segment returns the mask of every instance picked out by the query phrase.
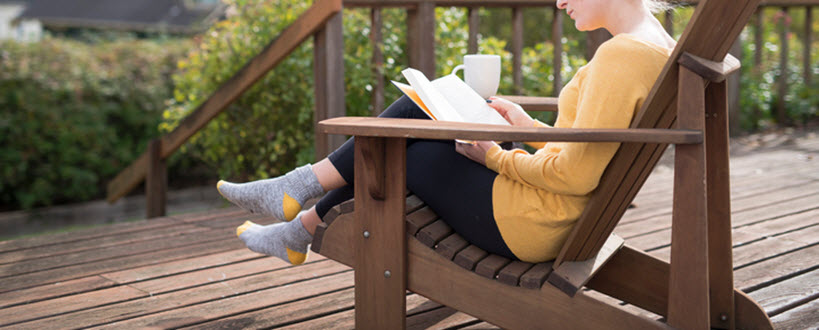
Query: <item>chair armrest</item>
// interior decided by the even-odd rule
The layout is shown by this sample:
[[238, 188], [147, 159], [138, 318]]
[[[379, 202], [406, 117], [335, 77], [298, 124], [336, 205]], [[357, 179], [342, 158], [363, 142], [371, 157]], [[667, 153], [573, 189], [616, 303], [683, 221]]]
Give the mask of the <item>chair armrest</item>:
[[545, 111], [558, 112], [558, 99], [554, 97], [541, 97], [527, 96], [505, 95], [499, 95], [497, 96], [518, 104], [525, 110], [528, 111]]
[[692, 130], [664, 129], [580, 129], [525, 127], [426, 120], [420, 119], [375, 118], [371, 117], [337, 117], [319, 122], [319, 128], [323, 133], [359, 136], [434, 139], [445, 140], [461, 139], [470, 140], [517, 141], [538, 142], [627, 142], [677, 144], [698, 144], [703, 142], [702, 131]]

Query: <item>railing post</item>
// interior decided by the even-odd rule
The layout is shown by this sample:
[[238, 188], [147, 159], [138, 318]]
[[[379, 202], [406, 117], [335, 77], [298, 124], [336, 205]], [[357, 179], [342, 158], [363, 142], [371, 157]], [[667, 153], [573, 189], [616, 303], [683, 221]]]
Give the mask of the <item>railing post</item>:
[[436, 78], [435, 61], [435, 3], [431, 1], [424, 1], [419, 3], [416, 8], [411, 8], [407, 10], [407, 24], [408, 28], [407, 41], [407, 45], [409, 53], [409, 65], [414, 68], [422, 72], [430, 79]]
[[586, 55], [586, 59], [589, 60], [593, 57], [598, 47], [604, 42], [610, 39], [612, 36], [608, 31], [602, 28], [600, 28], [586, 33], [587, 39], [586, 37], [587, 44]]
[[755, 47], [754, 56], [754, 67], [753, 69], [758, 71], [761, 65], [762, 59], [763, 37], [763, 33], [764, 33], [762, 25], [763, 13], [764, 7], [760, 7], [755, 11], [754, 22], [754, 43]]
[[384, 91], [385, 87], [384, 76], [383, 42], [382, 29], [382, 16], [380, 7], [373, 7], [371, 10], [371, 26], [370, 39], [373, 46], [373, 53], [372, 57], [373, 69], [373, 74], [375, 78], [375, 82], [372, 95], [372, 115], [377, 116], [383, 111], [385, 106]]
[[513, 81], [515, 94], [519, 95], [522, 94], [522, 83], [523, 79], [521, 70], [522, 64], [523, 34], [524, 25], [523, 16], [523, 11], [521, 7], [514, 7], [512, 15], [513, 27], [512, 45], [513, 61]]
[[[755, 12], [753, 21], [754, 29], [754, 49], [753, 66], [751, 69], [755, 77], [757, 77], [761, 67], [762, 57], [763, 40], [762, 15], [763, 7], [758, 7]], [[754, 104], [752, 109], [754, 121], [757, 121], [761, 116], [761, 109], [759, 104]]]
[[811, 64], [812, 62], [811, 55], [813, 27], [813, 21], [812, 6], [809, 5], [805, 7], [806, 12], [805, 15], [805, 27], [803, 47], [803, 66], [804, 82], [806, 86], [811, 86], [812, 80], [812, 68]]
[[467, 53], [470, 54], [474, 54], [478, 53], [478, 44], [479, 22], [480, 7], [468, 7], [468, 25], [469, 31]]
[[165, 160], [162, 156], [162, 139], [153, 139], [148, 146], [148, 166], [145, 185], [146, 193], [146, 217], [151, 218], [160, 217], [166, 215], [167, 169]]
[[[728, 112], [729, 132], [731, 134], [737, 134], [740, 129], [740, 93], [741, 71], [740, 69], [734, 74], [730, 75], [727, 79]], [[742, 38], [739, 36], [730, 49], [729, 53], [738, 59], [743, 59], [743, 54]]]
[[[315, 106], [314, 127], [317, 127], [317, 123], [324, 119], [343, 116], [346, 114], [345, 103], [343, 27], [342, 15], [343, 10], [328, 20], [324, 27], [314, 35], [314, 56]], [[342, 144], [345, 140], [344, 136], [330, 135], [315, 131], [315, 154], [317, 160], [323, 158]]]
[[664, 12], [664, 27], [667, 32], [667, 33], [673, 37], [674, 36], [673, 15], [673, 11], [669, 10], [668, 10]]
[[787, 94], [788, 66], [789, 41], [788, 38], [788, 7], [781, 7], [781, 15], [780, 38], [781, 45], [780, 54], [780, 71], [777, 84], [777, 97], [776, 114], [777, 122], [780, 126], [786, 124], [787, 119], [785, 98]]
[[554, 52], [553, 63], [553, 74], [554, 78], [553, 83], [553, 90], [552, 95], [557, 97], [562, 89], [562, 72], [563, 50], [563, 44], [562, 40], [563, 36], [563, 18], [562, 11], [556, 7], [553, 10], [552, 34], [553, 54]]

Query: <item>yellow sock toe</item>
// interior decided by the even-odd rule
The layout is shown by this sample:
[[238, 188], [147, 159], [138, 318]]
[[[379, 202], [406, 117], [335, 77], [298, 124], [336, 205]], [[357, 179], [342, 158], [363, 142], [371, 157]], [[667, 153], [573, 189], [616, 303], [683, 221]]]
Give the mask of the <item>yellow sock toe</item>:
[[284, 216], [286, 221], [290, 221], [294, 219], [302, 209], [302, 205], [297, 201], [286, 193], [284, 193], [282, 204]]
[[294, 265], [299, 265], [303, 263], [306, 259], [306, 253], [302, 253], [294, 251], [286, 247], [286, 251], [288, 256], [289, 261]]
[[226, 182], [223, 180], [219, 180], [216, 186], [217, 188], [217, 190], [220, 194], [221, 195], [226, 198], [222, 193], [220, 187]]
[[239, 226], [236, 230], [237, 236], [240, 236], [243, 232], [249, 228], [254, 225], [254, 223], [250, 221], [246, 221], [246, 222]]

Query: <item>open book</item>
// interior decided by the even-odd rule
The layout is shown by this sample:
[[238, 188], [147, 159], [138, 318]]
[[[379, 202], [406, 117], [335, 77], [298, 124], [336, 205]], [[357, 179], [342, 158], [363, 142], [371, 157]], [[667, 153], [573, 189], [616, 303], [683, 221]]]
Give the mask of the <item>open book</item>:
[[393, 80], [392, 83], [417, 104], [433, 120], [510, 125], [498, 112], [488, 105], [482, 97], [457, 76], [452, 74], [447, 75], [430, 82], [424, 74], [416, 69], [409, 68], [402, 71], [410, 86]]

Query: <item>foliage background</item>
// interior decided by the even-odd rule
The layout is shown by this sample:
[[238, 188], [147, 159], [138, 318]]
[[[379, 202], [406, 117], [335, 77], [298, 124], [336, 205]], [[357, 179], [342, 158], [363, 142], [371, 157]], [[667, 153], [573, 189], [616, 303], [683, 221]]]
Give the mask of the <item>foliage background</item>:
[[[313, 160], [313, 94], [312, 43], [306, 42], [198, 134], [183, 150], [186, 154], [212, 166], [221, 177], [233, 180], [249, 180], [277, 176], [296, 166]], [[172, 130], [182, 118], [203, 102], [216, 88], [256, 54], [274, 37], [309, 7], [309, 3], [298, 1], [231, 0], [231, 4], [240, 9], [235, 15], [213, 27], [202, 39], [198, 47], [178, 64], [182, 71], [174, 77], [176, 91], [160, 127], [165, 132]], [[375, 77], [370, 63], [373, 45], [369, 42], [370, 22], [368, 9], [345, 9], [343, 16], [344, 27], [346, 106], [348, 115], [368, 115], [372, 113], [371, 94]], [[436, 8], [436, 59], [438, 75], [449, 74], [466, 53], [468, 32], [466, 8]], [[382, 10], [383, 22], [385, 74], [381, 79], [403, 81], [400, 71], [407, 67], [405, 10], [397, 8], [386, 8]], [[552, 86], [553, 74], [551, 66], [552, 44], [539, 43], [525, 48], [523, 60], [525, 76], [524, 93], [535, 95], [553, 95]], [[512, 59], [505, 40], [483, 34], [479, 40], [479, 52], [499, 54], [504, 58], [500, 93], [512, 93]], [[574, 48], [578, 42], [568, 38], [564, 50], [571, 54], [565, 60], [563, 76], [571, 76], [585, 61], [580, 55], [582, 50]], [[400, 92], [388, 84], [385, 93], [386, 104], [400, 96]], [[488, 10], [485, 19], [492, 20]], [[544, 119], [549, 120], [550, 114], [544, 114]]]
[[[312, 113], [313, 109], [312, 70], [312, 44], [308, 42], [302, 46], [204, 130], [184, 151], [189, 155], [211, 165], [221, 177], [236, 180], [248, 180], [277, 176], [297, 165], [312, 161]], [[166, 132], [209, 95], [218, 84], [227, 79], [310, 5], [306, 2], [288, 1], [231, 0], [231, 4], [240, 9], [237, 15], [216, 26], [203, 38], [199, 48], [179, 64], [184, 72], [174, 78], [177, 88], [172, 106], [166, 113], [162, 128]], [[385, 65], [383, 77], [375, 77], [370, 62], [372, 47], [368, 37], [370, 32], [369, 9], [346, 8], [344, 14], [346, 108], [349, 115], [368, 115], [372, 113], [370, 96], [374, 79], [403, 80], [399, 72], [407, 66], [405, 13], [403, 9], [382, 9]], [[551, 66], [553, 51], [549, 28], [554, 12], [551, 8], [532, 8], [524, 11], [525, 44], [522, 61], [523, 93], [527, 95], [557, 95], [552, 89], [554, 74]], [[751, 130], [772, 125], [771, 105], [774, 101], [772, 80], [778, 73], [773, 54], [766, 54], [764, 76], [750, 70], [754, 65], [743, 56], [743, 128]], [[438, 76], [449, 73], [466, 52], [468, 35], [466, 8], [436, 8], [436, 59]], [[506, 40], [511, 40], [511, 10], [484, 8], [481, 12], [479, 52], [499, 54], [504, 58], [500, 94], [513, 94], [512, 57]], [[800, 83], [801, 41], [791, 33], [791, 86], [788, 97], [790, 124], [803, 124], [816, 117], [817, 98], [814, 87]], [[576, 31], [570, 19], [564, 19], [563, 50], [565, 54], [561, 73], [564, 83], [585, 63], [585, 34]], [[776, 10], [765, 10], [765, 49], [774, 49], [779, 42], [777, 34], [770, 31], [776, 28]], [[693, 12], [693, 8], [679, 8], [672, 15], [678, 37]], [[385, 102], [398, 98], [400, 93], [387, 84]], [[751, 54], [752, 38], [746, 30], [745, 54]], [[805, 22], [794, 21], [790, 28], [796, 30]], [[544, 121], [552, 120], [551, 114], [539, 114]], [[792, 17], [803, 17], [799, 10], [792, 10]], [[280, 18], [271, 22], [270, 17]]]
[[[190, 41], [162, 38], [139, 40], [100, 33], [80, 33], [68, 39], [50, 38], [35, 44], [0, 43], [0, 137], [0, 209], [26, 208], [103, 197], [105, 183], [143, 152], [148, 141], [174, 128], [186, 116], [311, 5], [309, 1], [284, 0], [225, 0], [237, 9], [229, 18]], [[174, 184], [187, 177], [195, 166], [205, 166], [204, 174], [211, 180], [222, 178], [240, 181], [276, 176], [313, 159], [313, 97], [312, 42], [305, 42], [172, 157], [169, 183]], [[819, 43], [816, 37], [812, 46], [814, 81], [809, 85], [802, 80], [802, 34], [804, 30], [804, 8], [799, 7], [784, 15], [776, 8], [763, 10], [763, 64], [753, 65], [753, 28], [743, 31], [741, 103], [743, 129], [747, 132], [783, 124], [801, 126], [816, 122], [819, 97]], [[384, 76], [376, 77], [369, 62], [371, 54], [369, 9], [344, 9], [344, 48], [347, 115], [371, 115], [372, 84], [377, 78], [402, 81], [400, 71], [407, 67], [405, 10], [397, 8], [383, 8]], [[530, 95], [557, 95], [553, 89], [551, 30], [552, 8], [527, 8], [524, 12], [523, 93]], [[436, 8], [436, 59], [438, 76], [449, 73], [467, 51], [467, 11], [463, 8]], [[513, 94], [511, 54], [509, 50], [511, 10], [502, 8], [482, 8], [478, 52], [499, 54], [504, 58], [500, 93]], [[783, 22], [789, 22], [788, 123], [776, 123], [774, 111], [780, 44], [778, 28]], [[576, 31], [571, 20], [564, 18], [563, 65], [560, 73], [565, 83], [585, 62], [585, 34]], [[677, 38], [694, 10], [682, 7], [672, 14]], [[400, 96], [400, 91], [387, 85], [385, 98], [387, 103]], [[813, 31], [819, 31], [819, 20], [814, 20]], [[549, 113], [540, 118], [549, 122]]]
[[[48, 38], [38, 43], [24, 44], [12, 42], [0, 43], [0, 165], [0, 209], [29, 208], [100, 197], [108, 181], [144, 150], [148, 140], [159, 135], [157, 130], [164, 104], [172, 89], [170, 76], [175, 69], [176, 61], [191, 44], [186, 41], [151, 42], [135, 40], [123, 40], [91, 44], [77, 41]], [[180, 165], [180, 161], [172, 161], [172, 174]]]
[[[813, 45], [805, 45], [802, 37], [805, 31], [805, 7], [792, 7], [784, 14], [779, 7], [763, 9], [762, 37], [761, 60], [760, 65], [754, 62], [755, 46], [754, 41], [756, 30], [747, 26], [741, 36], [743, 40], [742, 69], [740, 95], [741, 122], [743, 131], [748, 132], [780, 126], [802, 126], [815, 125], [819, 114], [819, 40], [815, 37], [819, 31], [819, 22], [816, 18], [819, 11], [814, 6], [813, 13]], [[783, 74], [780, 64], [780, 57], [783, 41], [780, 35], [780, 30], [784, 25], [788, 47], [786, 76], [788, 88], [785, 97], [785, 114], [786, 122], [777, 122], [776, 106], [778, 102], [777, 87], [779, 77]], [[805, 47], [811, 47], [810, 69], [813, 77], [812, 82], [806, 82], [803, 77], [804, 67], [804, 55], [803, 51]]]

